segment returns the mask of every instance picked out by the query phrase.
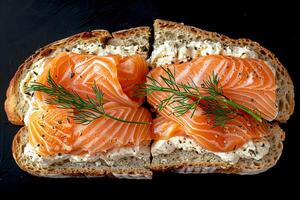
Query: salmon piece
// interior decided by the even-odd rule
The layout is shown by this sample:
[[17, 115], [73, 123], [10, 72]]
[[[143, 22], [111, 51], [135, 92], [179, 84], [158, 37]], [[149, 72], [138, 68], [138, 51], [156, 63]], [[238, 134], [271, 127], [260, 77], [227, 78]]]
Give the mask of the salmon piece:
[[[38, 101], [36, 108], [29, 117], [29, 139], [31, 144], [38, 149], [39, 154], [44, 156], [55, 155], [59, 153], [66, 153], [77, 154], [88, 153], [95, 154], [99, 152], [104, 152], [113, 148], [127, 146], [138, 145], [146, 141], [150, 141], [152, 129], [151, 120], [152, 122], [151, 114], [145, 109], [139, 106], [143, 102], [143, 98], [137, 98], [134, 96], [135, 90], [135, 85], [144, 83], [148, 70], [146, 61], [141, 56], [136, 55], [123, 58], [119, 55], [99, 56], [68, 53], [60, 53], [55, 57], [46, 61], [43, 72], [39, 77], [37, 82], [48, 85], [47, 79], [49, 72], [56, 84], [61, 85], [69, 91], [73, 91], [83, 98], [95, 98], [92, 88], [94, 82], [101, 89], [104, 94], [103, 105], [106, 113], [117, 118], [129, 121], [149, 122], [149, 124], [133, 124], [121, 122], [107, 117], [100, 117], [87, 125], [77, 124], [73, 121], [74, 110], [57, 108], [55, 105], [50, 105], [46, 104], [42, 101]], [[46, 100], [47, 94], [40, 92], [36, 92], [35, 95], [40, 100]]]
[[[186, 136], [192, 138], [205, 149], [216, 152], [226, 152], [234, 150], [242, 146], [251, 139], [258, 139], [269, 134], [268, 127], [265, 122], [259, 122], [247, 115], [239, 116], [231, 120], [224, 125], [224, 127], [214, 127], [200, 107], [197, 108], [192, 118], [191, 117], [192, 111], [189, 111], [183, 115], [179, 116], [172, 114], [173, 111], [172, 107], [168, 105], [158, 113], [162, 116], [154, 120], [154, 132], [152, 138], [155, 140], [166, 140], [175, 136]], [[151, 105], [157, 105], [162, 100], [158, 94], [156, 93], [155, 97], [152, 96], [147, 98]]]
[[151, 140], [152, 125], [151, 124], [152, 120], [150, 112], [144, 108], [140, 107], [136, 108], [127, 107], [114, 102], [109, 102], [104, 105], [104, 108], [107, 113], [115, 117], [130, 121], [134, 121], [149, 122], [149, 124], [132, 124], [120, 122], [106, 117], [101, 117], [86, 125], [73, 123], [73, 109], [66, 109], [54, 108], [48, 105], [43, 108], [32, 112], [29, 118], [29, 141], [32, 146], [37, 148], [40, 155], [47, 156], [56, 155], [60, 153], [79, 154], [86, 153], [95, 154], [99, 152], [104, 152], [113, 148], [128, 146], [135, 146]]
[[146, 82], [146, 76], [149, 72], [148, 67], [146, 61], [142, 56], [138, 55], [134, 55], [123, 58], [117, 66], [118, 74], [118, 79], [125, 94], [126, 94], [133, 100], [137, 102], [142, 103], [143, 102], [145, 98], [143, 97], [139, 97], [135, 95], [137, 90], [140, 88], [140, 85]]
[[[225, 96], [251, 109], [257, 108], [258, 112], [264, 117], [268, 119], [275, 118], [276, 114], [275, 97], [275, 76], [273, 72], [263, 61], [252, 59], [247, 59], [235, 58], [227, 56], [213, 55], [197, 58], [187, 63], [169, 66], [172, 73], [175, 69], [175, 78], [177, 83], [188, 83], [192, 79], [201, 92], [206, 93], [200, 85], [211, 76], [213, 72], [218, 74]], [[172, 107], [177, 105], [175, 103], [167, 106], [158, 113], [165, 118], [164, 121], [169, 120], [168, 126], [177, 127], [166, 131], [161, 127], [166, 126], [166, 122], [158, 122], [161, 118], [154, 120], [154, 139], [167, 139], [174, 136], [178, 133], [182, 136], [182, 130], [188, 137], [192, 138], [203, 147], [211, 151], [220, 152], [224, 152], [231, 151], [241, 146], [251, 139], [258, 139], [270, 133], [265, 122], [260, 123], [251, 117], [245, 114], [238, 116], [224, 125], [224, 127], [214, 127], [208, 117], [199, 106], [191, 119], [192, 110], [179, 117], [174, 115]], [[169, 93], [161, 92], [154, 92], [148, 96], [148, 102], [156, 108], [159, 103], [171, 95]], [[164, 84], [159, 75], [167, 76], [162, 68], [156, 68], [148, 74], [161, 83]], [[255, 98], [255, 102], [251, 101], [244, 103], [247, 98]], [[255, 105], [257, 101], [261, 101], [261, 106]], [[236, 96], [230, 96], [233, 92]], [[269, 104], [268, 106], [262, 104]]]
[[41, 156], [56, 155], [59, 153], [69, 153], [72, 149], [72, 145], [75, 139], [73, 135], [74, 128], [72, 115], [73, 109], [63, 109], [44, 107], [41, 109], [33, 111], [29, 117], [29, 123], [28, 127], [29, 135], [29, 143], [38, 151]]
[[[229, 56], [217, 55], [209, 55], [193, 59], [191, 62], [170, 66], [171, 72], [175, 66], [176, 72], [176, 82], [182, 82], [187, 83], [192, 79], [201, 92], [205, 93], [201, 86], [203, 82], [211, 77], [213, 73], [217, 74], [220, 80], [219, 84], [221, 85], [225, 96], [230, 99], [250, 109], [255, 111], [266, 120], [271, 121], [276, 118], [278, 111], [276, 103], [276, 86], [275, 73], [269, 65], [262, 60], [249, 58], [238, 58]], [[157, 74], [162, 73], [163, 69], [157, 68], [151, 74]]]
[[167, 140], [172, 137], [177, 136], [186, 136], [184, 129], [177, 123], [162, 116], [157, 116], [153, 121], [153, 134], [152, 132], [151, 138], [154, 140]]
[[[110, 149], [115, 148], [127, 146], [136, 146], [141, 144], [142, 142], [151, 140], [152, 124], [135, 124], [123, 123], [106, 117], [102, 117], [95, 120], [88, 125], [76, 124], [75, 133], [77, 139], [76, 140], [73, 146], [74, 153], [78, 153], [87, 152], [91, 154], [94, 154], [98, 152], [104, 152]], [[104, 109], [105, 109], [107, 113], [115, 117], [130, 121], [134, 121], [147, 122], [151, 123], [152, 121], [151, 115], [149, 111], [142, 107], [136, 108], [132, 108], [124, 106], [114, 102], [109, 102], [104, 105]]]
[[[99, 56], [70, 53], [61, 53], [52, 59], [47, 61], [43, 72], [36, 82], [47, 84], [47, 79], [49, 71], [53, 79], [56, 83], [61, 85], [70, 91], [73, 91], [83, 98], [89, 97], [91, 98], [95, 98], [92, 88], [94, 81], [104, 94], [104, 102], [114, 101], [126, 106], [137, 107], [142, 103], [143, 99], [139, 98], [133, 98], [134, 90], [133, 86], [143, 82], [147, 73], [147, 65], [143, 58], [139, 55], [127, 57], [123, 59], [119, 55]], [[44, 99], [47, 95], [37, 92], [38, 99]]]

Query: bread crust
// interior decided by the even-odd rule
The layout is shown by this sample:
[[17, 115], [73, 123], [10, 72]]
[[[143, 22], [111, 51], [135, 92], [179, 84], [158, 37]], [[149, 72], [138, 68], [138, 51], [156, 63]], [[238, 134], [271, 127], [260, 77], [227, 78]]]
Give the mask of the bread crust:
[[[150, 31], [150, 27], [144, 26], [142, 27], [132, 28], [124, 30], [117, 31], [112, 33], [112, 38], [106, 43], [109, 45], [122, 46], [139, 45], [143, 49], [139, 49], [138, 53], [146, 58], [148, 58], [149, 49], [149, 40], [151, 32]], [[147, 41], [146, 40], [148, 41], [147, 43], [143, 43], [143, 41]]]
[[[150, 34], [150, 27], [146, 26], [142, 26], [140, 27], [132, 28], [124, 30], [117, 31], [112, 33], [113, 38], [124, 39], [128, 38], [128, 36], [135, 35], [142, 35], [149, 36]], [[108, 44], [110, 44], [109, 42]]]

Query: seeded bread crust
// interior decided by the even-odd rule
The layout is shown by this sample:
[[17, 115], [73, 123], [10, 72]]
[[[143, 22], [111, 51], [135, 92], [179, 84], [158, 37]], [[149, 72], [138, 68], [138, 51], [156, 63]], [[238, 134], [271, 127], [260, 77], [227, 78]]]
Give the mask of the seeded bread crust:
[[140, 47], [139, 52], [139, 54], [143, 55], [146, 57], [148, 57], [149, 45], [149, 40], [151, 32], [150, 33], [150, 28], [145, 26], [146, 27], [130, 28], [132, 29], [123, 30], [112, 33], [113, 38], [112, 38], [106, 43], [109, 45], [122, 46], [126, 46], [137, 45]]
[[[213, 32], [205, 31], [195, 27], [185, 25], [182, 23], [171, 22], [169, 21], [157, 19], [154, 23], [154, 50], [158, 48], [162, 45], [167, 41], [171, 41], [177, 43], [174, 45], [179, 46], [183, 44], [187, 44], [192, 41], [209, 40], [215, 42], [219, 42], [223, 45], [228, 47], [235, 46], [249, 47], [249, 48], [257, 53], [259, 58], [266, 61], [270, 62], [275, 69], [276, 73], [277, 95], [276, 102], [279, 111], [277, 116], [275, 120], [282, 122], [286, 122], [293, 113], [295, 104], [294, 97], [294, 88], [293, 83], [285, 67], [281, 63], [275, 55], [265, 48], [261, 46], [256, 42], [252, 41], [248, 39], [232, 39], [226, 36]], [[152, 62], [151, 65], [156, 66], [156, 62]]]

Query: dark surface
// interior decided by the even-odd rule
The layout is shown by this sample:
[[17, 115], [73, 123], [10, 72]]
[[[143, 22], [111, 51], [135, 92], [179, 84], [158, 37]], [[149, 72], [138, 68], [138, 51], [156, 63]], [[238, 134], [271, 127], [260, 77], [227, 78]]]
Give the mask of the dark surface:
[[[149, 190], [164, 191], [175, 193], [192, 187], [199, 188], [214, 188], [220, 185], [219, 189], [229, 186], [229, 182], [244, 189], [250, 187], [256, 190], [271, 185], [275, 191], [288, 183], [279, 181], [297, 177], [295, 160], [299, 151], [296, 147], [298, 130], [297, 125], [297, 113], [296, 111], [287, 124], [281, 125], [288, 134], [284, 143], [283, 155], [275, 167], [264, 173], [256, 176], [213, 175], [180, 175], [167, 173], [155, 175], [152, 181], [118, 180], [105, 178], [91, 179], [51, 179], [34, 177], [20, 170], [15, 163], [11, 154], [11, 143], [14, 135], [20, 127], [10, 124], [3, 109], [5, 94], [9, 82], [20, 64], [37, 49], [49, 43], [82, 31], [97, 29], [106, 29], [113, 31], [143, 25], [151, 26], [154, 19], [159, 18], [182, 22], [208, 30], [218, 32], [233, 37], [245, 37], [256, 41], [273, 51], [288, 69], [296, 86], [296, 95], [299, 84], [298, 69], [299, 61], [299, 32], [296, 28], [298, 15], [297, 6], [290, 3], [282, 4], [272, 3], [272, 7], [251, 1], [249, 5], [211, 3], [207, 2], [197, 5], [193, 2], [181, 4], [176, 3], [164, 4], [160, 2], [142, 1], [134, 1], [121, 3], [106, 1], [6, 1], [0, 0], [0, 57], [1, 105], [0, 116], [1, 122], [0, 127], [0, 191], [67, 191], [86, 190], [100, 191], [101, 189], [119, 191], [117, 190], [140, 192]], [[111, 193], [116, 196], [119, 193]]]

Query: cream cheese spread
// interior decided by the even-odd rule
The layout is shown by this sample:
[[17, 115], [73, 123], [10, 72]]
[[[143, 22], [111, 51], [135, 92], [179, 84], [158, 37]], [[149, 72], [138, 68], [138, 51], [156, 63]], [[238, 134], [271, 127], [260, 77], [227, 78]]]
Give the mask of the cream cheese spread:
[[116, 148], [104, 153], [100, 153], [93, 155], [87, 153], [82, 155], [63, 154], [52, 156], [40, 156], [37, 151], [32, 145], [28, 143], [24, 149], [24, 155], [31, 159], [31, 161], [43, 167], [47, 167], [53, 164], [58, 163], [64, 162], [81, 163], [96, 163], [97, 166], [101, 163], [100, 160], [104, 161], [108, 165], [112, 165], [119, 160], [129, 157], [134, 157], [140, 159], [145, 160], [149, 159], [150, 155], [150, 146], [142, 146], [128, 147]]
[[156, 141], [152, 144], [151, 151], [152, 155], [155, 156], [162, 154], [169, 154], [173, 152], [177, 149], [180, 149], [186, 151], [194, 151], [200, 154], [208, 153], [212, 153], [214, 154], [224, 161], [233, 164], [237, 162], [241, 158], [260, 160], [269, 152], [270, 146], [269, 142], [264, 139], [258, 142], [249, 141], [241, 147], [233, 151], [227, 152], [212, 152], [207, 150], [203, 148], [192, 139], [181, 136], [176, 136], [166, 140], [160, 140]]
[[155, 65], [162, 65], [171, 64], [175, 60], [184, 61], [184, 62], [197, 56], [202, 56], [214, 54], [224, 55], [228, 55], [236, 57], [247, 58], [259, 58], [256, 52], [252, 50], [248, 47], [240, 46], [234, 46], [226, 47], [219, 42], [214, 42], [210, 40], [201, 40], [199, 41], [193, 41], [186, 44], [182, 44], [178, 41], [166, 41], [152, 52], [150, 60], [151, 63], [155, 63]]

